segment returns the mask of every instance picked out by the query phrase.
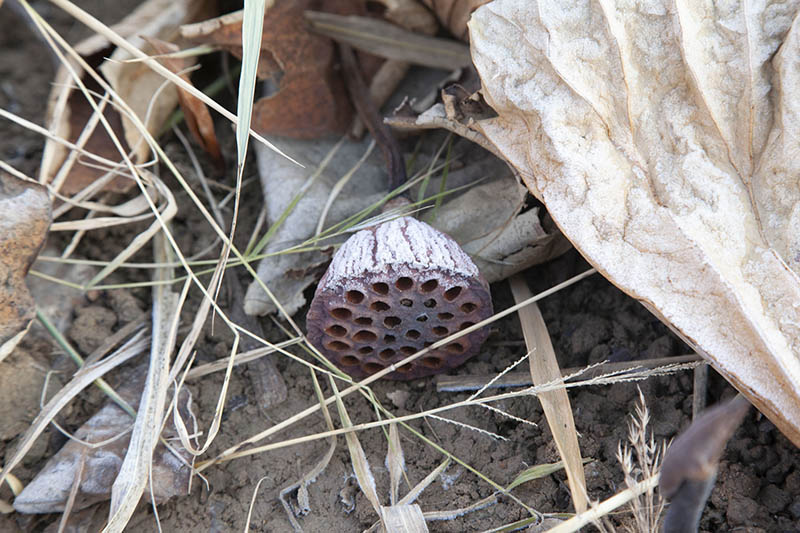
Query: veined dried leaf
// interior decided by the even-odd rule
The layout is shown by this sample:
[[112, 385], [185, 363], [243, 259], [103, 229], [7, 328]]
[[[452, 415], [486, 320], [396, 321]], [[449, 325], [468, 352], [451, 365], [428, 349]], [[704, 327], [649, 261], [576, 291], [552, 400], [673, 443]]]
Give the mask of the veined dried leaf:
[[800, 445], [800, 208], [800, 160], [796, 141], [800, 136], [800, 22], [797, 2], [718, 6], [705, 1], [670, 4], [654, 0], [631, 7], [604, 2], [565, 7], [558, 3], [518, 0], [498, 0], [475, 11], [470, 24], [473, 59], [484, 83], [484, 96], [500, 116], [479, 123], [483, 132], [523, 175], [530, 190], [544, 202], [556, 223], [584, 256], [620, 288], [643, 303], [706, 357], [795, 443]]
[[35, 315], [35, 304], [25, 283], [25, 276], [44, 243], [52, 217], [49, 197], [45, 188], [35, 183], [27, 182], [0, 171], [0, 362], [10, 353], [28, 329]]
[[[334, 47], [331, 39], [308, 32], [304, 11], [320, 4], [311, 0], [277, 0], [267, 13], [262, 35], [262, 47], [259, 59], [258, 75], [259, 79], [274, 79], [279, 90], [271, 96], [259, 99], [253, 107], [252, 127], [260, 132], [306, 139], [345, 131], [352, 118], [352, 110], [343, 83], [334, 68]], [[236, 11], [217, 18], [182, 27], [182, 36], [193, 41], [217, 45], [238, 57], [242, 56], [242, 33], [243, 11]], [[321, 4], [327, 11], [339, 12], [357, 7], [357, 2], [326, 0]]]

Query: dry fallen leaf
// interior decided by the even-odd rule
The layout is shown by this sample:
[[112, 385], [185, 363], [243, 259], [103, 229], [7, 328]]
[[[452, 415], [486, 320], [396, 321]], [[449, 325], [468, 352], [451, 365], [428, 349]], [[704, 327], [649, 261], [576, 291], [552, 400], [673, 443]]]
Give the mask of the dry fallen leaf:
[[[73, 510], [82, 510], [96, 503], [110, 499], [113, 482], [118, 475], [130, 443], [133, 418], [114, 402], [109, 401], [75, 432], [75, 439], [70, 439], [44, 466], [34, 478], [14, 500], [14, 509], [21, 513], [50, 513], [64, 511], [75, 481], [80, 475]], [[176, 442], [171, 442], [172, 451], [162, 443], [157, 446], [153, 454], [151, 475], [152, 493], [157, 503], [162, 503], [174, 496], [187, 494], [191, 472], [189, 453]], [[116, 389], [120, 396], [135, 407], [139, 402], [147, 372], [146, 367], [140, 366], [130, 370], [123, 384]], [[186, 412], [191, 401], [185, 391], [180, 400], [181, 410]], [[166, 438], [173, 437], [172, 422], [167, 425]]]
[[[102, 36], [94, 35], [73, 47], [92, 67], [98, 68], [111, 86], [139, 117], [151, 133], [156, 134], [177, 103], [177, 89], [142, 62], [128, 62], [132, 55], [121, 49], [116, 49]], [[111, 28], [137, 46], [149, 52], [143, 35], [171, 41], [177, 36], [178, 25], [206, 17], [214, 0], [148, 0]], [[48, 102], [48, 121], [50, 132], [73, 143], [78, 140], [94, 112], [72, 78], [67, 67], [63, 64], [57, 73]], [[67, 157], [67, 148], [59, 142], [48, 140], [45, 145], [40, 174], [41, 180], [50, 182], [58, 176], [58, 182], [53, 184], [62, 194], [71, 195], [81, 190], [105, 174], [106, 170], [83, 164], [81, 160], [72, 163]], [[131, 120], [117, 112], [110, 101], [104, 109], [104, 114], [127, 153], [132, 151], [134, 163], [144, 163], [150, 155], [150, 148]], [[84, 147], [88, 151], [113, 161], [122, 161], [121, 157], [102, 124], [98, 123]], [[134, 180], [118, 175], [105, 186], [105, 191], [124, 192], [135, 186]], [[75, 61], [70, 60], [70, 67], [76, 71], [89, 89], [102, 95], [104, 91]], [[64, 164], [72, 166], [61, 171]]]
[[[330, 39], [310, 32], [304, 16], [304, 10], [322, 8], [326, 11], [342, 14], [357, 13], [360, 3], [342, 0], [278, 0], [266, 13], [258, 71], [259, 79], [271, 79], [278, 87], [277, 93], [256, 101], [253, 112], [253, 128], [262, 133], [305, 139], [315, 138], [333, 133], [343, 133], [350, 124], [353, 114], [343, 83], [335, 67], [333, 43]], [[241, 37], [243, 11], [237, 11], [220, 17], [180, 28], [182, 36], [195, 42], [217, 45], [240, 58], [242, 54]]]
[[4, 173], [0, 172], [0, 234], [0, 362], [8, 355], [24, 335], [35, 315], [35, 304], [25, 283], [25, 276], [44, 243], [52, 218], [49, 196], [45, 188], [35, 183], [24, 181]]
[[[187, 126], [193, 137], [203, 148], [213, 160], [218, 170], [224, 170], [224, 160], [215, 134], [213, 120], [207, 106], [199, 99], [183, 89], [177, 88], [178, 100], [183, 111]], [[166, 56], [159, 59], [168, 69], [177, 74], [185, 81], [191, 85], [191, 81], [188, 75], [182, 72], [191, 64], [184, 58], [170, 57]], [[157, 54], [169, 54], [181, 50], [177, 45], [154, 38], [144, 38], [151, 45]]]
[[603, 2], [574, 6], [525, 0], [497, 0], [476, 10], [469, 25], [473, 58], [484, 85], [484, 97], [500, 116], [479, 123], [485, 135], [523, 175], [530, 190], [545, 203], [555, 222], [585, 257], [613, 282], [648, 307], [699, 351], [791, 439], [800, 446], [800, 153], [797, 142], [800, 137], [800, 21], [797, 2], [723, 7], [700, 1], [671, 4], [653, 0], [631, 7]]

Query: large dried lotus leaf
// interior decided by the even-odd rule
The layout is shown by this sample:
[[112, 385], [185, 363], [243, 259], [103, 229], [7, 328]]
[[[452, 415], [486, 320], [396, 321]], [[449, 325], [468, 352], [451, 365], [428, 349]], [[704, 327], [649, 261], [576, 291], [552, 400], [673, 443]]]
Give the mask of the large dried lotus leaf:
[[542, 200], [563, 232], [603, 274], [666, 321], [767, 415], [794, 443], [800, 445], [800, 147], [800, 25], [797, 2], [767, 2], [744, 9], [738, 1], [716, 6], [707, 1], [667, 3], [658, 1], [636, 3], [588, 2], [566, 8], [562, 3], [521, 0], [497, 0], [477, 10], [470, 23], [473, 59], [483, 82], [485, 98], [500, 116], [480, 123], [483, 133], [523, 175], [530, 190]]

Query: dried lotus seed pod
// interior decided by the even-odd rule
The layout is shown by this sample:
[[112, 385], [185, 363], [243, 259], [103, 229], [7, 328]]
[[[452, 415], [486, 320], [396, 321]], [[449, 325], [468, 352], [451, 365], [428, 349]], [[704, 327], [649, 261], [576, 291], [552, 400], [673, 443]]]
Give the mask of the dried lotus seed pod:
[[[337, 366], [353, 377], [360, 378], [373, 374], [438, 341], [483, 320], [492, 314], [492, 304], [488, 284], [469, 257], [452, 238], [413, 218], [402, 217], [356, 233], [347, 240], [335, 254], [329, 267], [319, 284], [307, 315], [308, 340]], [[459, 338], [385, 376], [391, 379], [406, 380], [448, 371], [462, 364], [477, 353], [488, 333], [485, 327]]]

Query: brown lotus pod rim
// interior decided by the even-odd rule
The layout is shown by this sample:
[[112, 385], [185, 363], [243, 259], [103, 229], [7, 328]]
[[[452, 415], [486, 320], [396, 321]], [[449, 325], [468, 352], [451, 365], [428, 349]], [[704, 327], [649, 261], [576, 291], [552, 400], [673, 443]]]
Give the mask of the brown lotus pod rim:
[[[338, 367], [353, 377], [362, 378], [380, 371], [433, 344], [488, 318], [493, 313], [489, 286], [470, 259], [451, 238], [414, 219], [403, 217], [357, 233], [340, 248], [319, 285], [307, 315], [308, 340]], [[485, 327], [453, 340], [388, 374], [386, 378], [406, 380], [448, 371], [462, 364], [478, 352], [488, 333]]]

